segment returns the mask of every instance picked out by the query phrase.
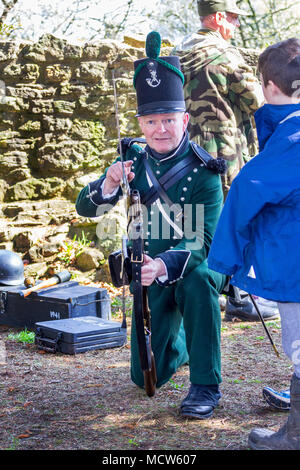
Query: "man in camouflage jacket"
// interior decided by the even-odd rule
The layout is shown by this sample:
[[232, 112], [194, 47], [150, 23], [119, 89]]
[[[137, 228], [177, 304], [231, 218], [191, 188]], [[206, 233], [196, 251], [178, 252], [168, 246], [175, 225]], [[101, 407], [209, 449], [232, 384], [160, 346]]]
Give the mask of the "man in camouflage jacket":
[[[188, 130], [191, 139], [206, 150], [214, 157], [223, 157], [227, 162], [228, 169], [226, 174], [222, 175], [222, 184], [225, 199], [232, 182], [246, 162], [258, 153], [256, 134], [254, 123], [253, 114], [263, 103], [264, 99], [261, 86], [251, 67], [246, 64], [238, 49], [230, 43], [239, 24], [238, 15], [248, 15], [237, 7], [235, 0], [197, 0], [202, 29], [183, 40], [182, 44], [175, 49], [174, 53], [180, 57], [182, 71], [185, 77], [184, 94], [187, 108], [190, 118]], [[254, 307], [246, 293], [239, 293], [236, 288], [235, 298], [227, 298], [225, 309], [225, 320], [230, 321], [239, 318], [244, 321], [258, 321], [258, 316]], [[278, 309], [266, 304], [265, 299], [259, 299], [261, 313], [265, 320], [270, 320], [278, 317]]]
[[183, 40], [182, 44], [175, 49], [175, 53], [179, 56], [185, 79], [184, 91], [187, 109], [190, 115], [189, 130], [190, 138], [205, 149], [214, 157], [222, 157], [228, 161], [228, 172], [223, 177], [223, 190], [225, 197], [232, 181], [246, 162], [257, 153], [256, 138], [252, 123], [251, 115], [259, 108], [263, 101], [263, 97], [260, 84], [251, 67], [247, 65], [236, 47], [229, 42], [239, 24], [238, 15], [247, 13], [237, 8], [234, 1], [220, 1], [198, 0], [198, 9], [203, 28], [196, 33]]

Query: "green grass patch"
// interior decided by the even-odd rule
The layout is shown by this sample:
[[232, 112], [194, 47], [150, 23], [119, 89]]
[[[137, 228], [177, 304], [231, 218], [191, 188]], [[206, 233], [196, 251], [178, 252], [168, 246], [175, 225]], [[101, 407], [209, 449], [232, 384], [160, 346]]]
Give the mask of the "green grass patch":
[[9, 341], [10, 340], [13, 340], [17, 342], [28, 343], [34, 343], [35, 337], [35, 333], [30, 331], [28, 331], [25, 327], [25, 330], [15, 334], [10, 333], [8, 336]]

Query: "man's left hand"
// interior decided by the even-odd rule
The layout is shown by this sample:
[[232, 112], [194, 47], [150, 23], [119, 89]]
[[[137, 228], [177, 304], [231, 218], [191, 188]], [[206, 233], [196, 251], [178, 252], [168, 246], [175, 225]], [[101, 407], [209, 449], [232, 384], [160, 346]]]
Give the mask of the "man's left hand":
[[153, 283], [156, 278], [161, 276], [166, 275], [166, 269], [164, 263], [158, 258], [154, 259], [149, 256], [144, 254], [144, 261], [141, 272], [141, 281], [143, 286], [149, 286]]

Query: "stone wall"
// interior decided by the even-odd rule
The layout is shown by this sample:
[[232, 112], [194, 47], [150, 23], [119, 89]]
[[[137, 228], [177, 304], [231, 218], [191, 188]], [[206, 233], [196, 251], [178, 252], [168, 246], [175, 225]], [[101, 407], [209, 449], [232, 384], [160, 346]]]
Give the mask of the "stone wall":
[[134, 135], [138, 132], [135, 118], [135, 95], [132, 85], [133, 60], [143, 56], [143, 50], [112, 41], [108, 41], [82, 46], [73, 45], [46, 34], [35, 44], [17, 44], [12, 42], [0, 43], [0, 78], [2, 82], [2, 94], [0, 102], [0, 159], [1, 201], [8, 202], [14, 201], [50, 199], [54, 197], [62, 197], [73, 201], [83, 179], [88, 180], [87, 174], [101, 171], [115, 153], [117, 139], [111, 71], [114, 67], [119, 98], [121, 132]]
[[[51, 245], [53, 237], [60, 239], [85, 230], [92, 230], [91, 236], [95, 239], [95, 227], [88, 221], [78, 218], [74, 208], [74, 202], [80, 189], [90, 181], [96, 178], [116, 155], [117, 135], [112, 76], [112, 68], [115, 72], [120, 118], [121, 135], [139, 135], [136, 119], [135, 93], [132, 85], [133, 61], [144, 56], [144, 48], [109, 40], [82, 45], [74, 45], [46, 34], [36, 43], [0, 42], [0, 248], [7, 248], [26, 255], [32, 261], [36, 261], [37, 250], [33, 249], [42, 240]], [[38, 256], [44, 255], [41, 249]]]

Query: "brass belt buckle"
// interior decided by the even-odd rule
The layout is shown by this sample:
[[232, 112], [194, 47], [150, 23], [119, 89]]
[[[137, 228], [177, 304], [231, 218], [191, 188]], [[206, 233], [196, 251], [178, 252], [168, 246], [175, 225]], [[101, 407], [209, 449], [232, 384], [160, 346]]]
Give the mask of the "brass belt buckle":
[[133, 257], [133, 253], [131, 253], [131, 262], [136, 263], [143, 263], [144, 261], [144, 256], [142, 252], [142, 255], [141, 260], [135, 259], [134, 261]]

